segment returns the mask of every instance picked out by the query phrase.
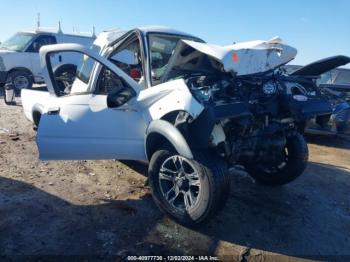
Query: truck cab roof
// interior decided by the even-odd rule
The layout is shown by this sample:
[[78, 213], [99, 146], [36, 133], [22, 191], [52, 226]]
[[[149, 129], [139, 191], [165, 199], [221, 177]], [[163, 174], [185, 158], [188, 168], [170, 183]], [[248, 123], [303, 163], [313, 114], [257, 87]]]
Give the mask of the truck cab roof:
[[116, 42], [122, 37], [130, 32], [134, 31], [138, 31], [141, 35], [145, 36], [150, 33], [166, 34], [173, 35], [182, 36], [191, 38], [195, 38], [201, 40], [197, 37], [192, 35], [169, 27], [161, 26], [146, 26], [142, 27], [137, 27], [133, 29], [129, 30], [121, 29], [115, 29], [107, 31], [103, 31], [103, 32], [99, 34], [94, 43], [94, 45], [96, 45], [102, 48], [106, 46], [110, 45]]
[[30, 34], [37, 35], [43, 34], [52, 35], [60, 35], [77, 37], [90, 38], [96, 38], [96, 36], [92, 33], [64, 33], [64, 32], [51, 29], [37, 29], [37, 30], [19, 31], [18, 33]]

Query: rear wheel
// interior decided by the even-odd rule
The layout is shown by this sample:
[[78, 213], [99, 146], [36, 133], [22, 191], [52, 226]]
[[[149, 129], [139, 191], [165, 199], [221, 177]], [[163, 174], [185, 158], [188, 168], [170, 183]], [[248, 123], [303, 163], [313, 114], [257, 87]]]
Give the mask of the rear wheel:
[[289, 183], [294, 180], [302, 174], [305, 169], [307, 165], [308, 159], [308, 149], [307, 144], [304, 138], [301, 134], [297, 134], [287, 138], [287, 142], [285, 147], [282, 151], [278, 161], [268, 162], [251, 162], [245, 165], [246, 171], [259, 183], [270, 186], [278, 186]]
[[203, 163], [199, 162], [203, 153], [197, 153], [196, 160], [188, 159], [182, 156], [167, 150], [159, 150], [153, 154], [149, 167], [149, 182], [154, 200], [160, 209], [173, 219], [182, 224], [188, 226], [192, 226], [197, 225], [205, 221], [217, 212], [226, 202], [229, 191], [229, 182], [227, 176], [227, 168], [216, 158], [211, 158], [210, 162]]

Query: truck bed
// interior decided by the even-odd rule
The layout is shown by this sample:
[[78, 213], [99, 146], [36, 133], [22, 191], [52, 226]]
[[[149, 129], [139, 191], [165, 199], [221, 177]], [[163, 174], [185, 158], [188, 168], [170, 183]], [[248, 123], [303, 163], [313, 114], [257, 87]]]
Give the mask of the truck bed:
[[39, 86], [41, 87], [36, 87], [29, 89], [23, 89], [21, 92], [22, 105], [24, 113], [27, 119], [34, 123], [33, 117], [33, 113], [35, 110], [38, 111], [43, 112], [45, 107], [49, 100], [50, 96], [49, 92], [47, 91], [46, 86]]

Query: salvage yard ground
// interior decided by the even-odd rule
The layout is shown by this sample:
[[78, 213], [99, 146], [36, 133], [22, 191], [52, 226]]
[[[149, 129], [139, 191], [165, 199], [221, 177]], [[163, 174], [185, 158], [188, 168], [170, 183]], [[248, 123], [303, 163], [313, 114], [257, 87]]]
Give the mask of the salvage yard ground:
[[165, 217], [153, 203], [148, 187], [144, 187], [147, 168], [140, 163], [111, 161], [47, 162], [39, 161], [35, 140], [35, 134], [30, 123], [25, 119], [20, 106], [5, 106], [0, 96], [0, 255], [22, 254], [27, 255], [119, 255], [133, 254], [156, 255], [162, 254], [193, 255], [213, 254], [228, 259], [232, 258], [239, 259], [256, 258], [260, 260], [271, 254], [303, 258], [311, 256], [350, 255], [350, 142], [343, 139], [314, 137], [309, 139], [310, 155], [310, 163], [304, 175], [294, 182], [281, 188], [270, 188], [259, 186], [243, 173], [232, 176], [231, 195], [226, 207], [217, 217], [204, 226], [193, 230], [182, 227]]

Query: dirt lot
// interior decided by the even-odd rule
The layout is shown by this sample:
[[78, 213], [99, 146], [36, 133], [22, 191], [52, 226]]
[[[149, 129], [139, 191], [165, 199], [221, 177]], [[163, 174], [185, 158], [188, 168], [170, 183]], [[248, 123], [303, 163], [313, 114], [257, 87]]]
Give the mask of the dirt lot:
[[146, 167], [141, 164], [115, 161], [45, 162], [39, 161], [35, 140], [35, 134], [30, 123], [25, 119], [20, 106], [5, 106], [1, 99], [0, 106], [0, 255], [110, 255], [143, 254], [147, 255], [170, 254], [182, 255], [191, 254], [213, 254], [225, 259], [252, 259], [263, 260], [273, 254], [279, 254], [278, 259], [288, 256], [303, 258], [311, 256], [318, 258], [329, 255], [350, 255], [350, 143], [345, 140], [312, 138], [310, 142], [310, 163], [304, 175], [294, 182], [281, 188], [269, 188], [256, 185], [245, 173], [232, 175], [231, 196], [224, 211], [206, 225], [195, 230], [191, 230], [178, 225], [165, 217], [154, 205], [148, 188], [144, 186]]

